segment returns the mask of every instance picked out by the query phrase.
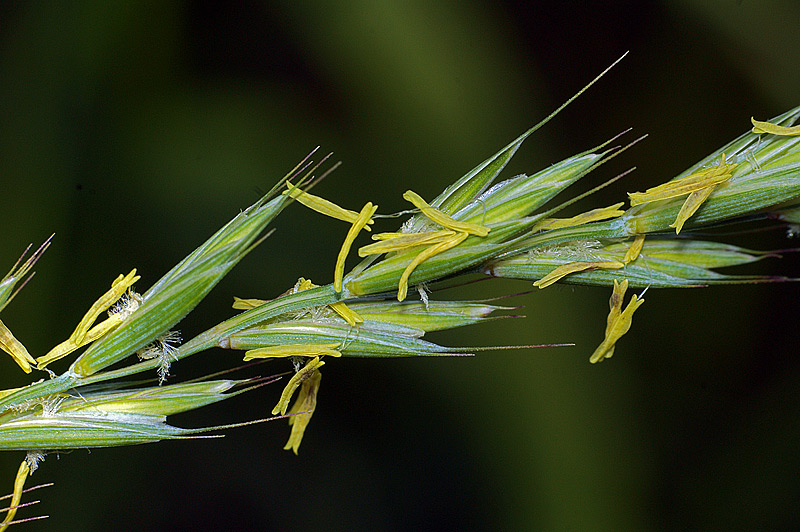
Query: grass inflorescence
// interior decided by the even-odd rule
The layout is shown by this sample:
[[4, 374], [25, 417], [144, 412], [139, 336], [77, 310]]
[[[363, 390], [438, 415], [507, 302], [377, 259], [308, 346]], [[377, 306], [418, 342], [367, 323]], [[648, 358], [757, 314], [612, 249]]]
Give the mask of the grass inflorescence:
[[[632, 327], [633, 315], [644, 303], [643, 292], [626, 296], [627, 290], [791, 280], [786, 277], [725, 274], [717, 270], [769, 258], [775, 253], [746, 249], [699, 234], [704, 228], [757, 219], [772, 224], [800, 224], [800, 106], [768, 121], [752, 121], [753, 128], [664, 184], [642, 191], [631, 191], [619, 202], [567, 217], [558, 214], [588, 192], [553, 206], [554, 198], [630, 146], [616, 147], [613, 139], [531, 174], [500, 178], [504, 168], [526, 138], [553, 117], [554, 113], [473, 169], [432, 199], [410, 190], [402, 194], [410, 209], [400, 227], [378, 227], [389, 218], [375, 203], [342, 207], [309, 192], [328, 157], [315, 164], [307, 157], [259, 201], [233, 218], [141, 295], [136, 289], [137, 271], [119, 276], [81, 318], [72, 334], [42, 356], [34, 357], [1, 321], [0, 346], [25, 373], [39, 372], [27, 387], [0, 391], [0, 449], [27, 453], [17, 473], [2, 530], [15, 523], [26, 479], [49, 452], [80, 448], [119, 446], [198, 437], [227, 427], [177, 428], [167, 417], [218, 402], [263, 386], [264, 381], [223, 379], [212, 376], [189, 383], [168, 383], [170, 365], [213, 347], [242, 351], [243, 360], [286, 358], [291, 375], [271, 412], [288, 418], [291, 432], [285, 448], [297, 453], [315, 409], [324, 364], [345, 357], [438, 357], [468, 354], [475, 349], [439, 345], [425, 337], [430, 332], [469, 326], [505, 316], [514, 309], [486, 301], [432, 300], [426, 288], [469, 274], [520, 280], [541, 290], [558, 283], [604, 286], [612, 290], [604, 336], [588, 359], [593, 363], [611, 358], [621, 337]], [[183, 343], [175, 328], [240, 260], [266, 237], [267, 227], [293, 202], [350, 225], [337, 258], [331, 258], [332, 283], [320, 285], [302, 277], [284, 293], [271, 298], [234, 298], [235, 315]], [[0, 282], [0, 313], [32, 276], [32, 269], [50, 243], [49, 238], [34, 254], [22, 256]], [[61, 374], [52, 373], [49, 363], [72, 356], [71, 366]], [[155, 371], [156, 381], [132, 382], [131, 376]], [[345, 260], [355, 253], [363, 260], [348, 272]], [[372, 243], [361, 243], [365, 233], [372, 235]]]

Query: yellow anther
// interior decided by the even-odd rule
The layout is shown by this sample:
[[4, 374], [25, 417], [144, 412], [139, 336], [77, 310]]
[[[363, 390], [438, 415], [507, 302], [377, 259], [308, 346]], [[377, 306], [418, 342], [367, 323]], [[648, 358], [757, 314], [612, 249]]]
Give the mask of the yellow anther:
[[438, 254], [448, 250], [460, 244], [470, 235], [485, 237], [489, 234], [490, 228], [476, 224], [458, 221], [441, 211], [431, 206], [421, 197], [409, 189], [403, 194], [403, 198], [410, 202], [421, 211], [424, 216], [446, 229], [421, 233], [387, 233], [376, 235], [376, 239], [382, 241], [359, 249], [360, 256], [404, 250], [423, 245], [429, 246], [416, 255], [406, 267], [402, 274], [398, 283], [398, 300], [402, 301], [406, 298], [408, 289], [408, 281], [413, 271], [424, 261]]
[[22, 389], [23, 388], [12, 388], [10, 389], [0, 390], [0, 399], [2, 399]]
[[763, 133], [784, 136], [791, 136], [800, 135], [800, 126], [794, 126], [790, 127], [782, 126], [768, 122], [758, 121], [751, 117], [751, 121], [753, 125], [752, 132], [758, 134]]
[[76, 343], [72, 336], [65, 341], [51, 349], [47, 354], [36, 359], [37, 369], [44, 369], [47, 364], [60, 359], [103, 336], [121, 324], [124, 319], [121, 315], [115, 314], [93, 327], [83, 335], [82, 342]]
[[684, 224], [700, 207], [707, 199], [713, 191], [715, 187], [711, 186], [706, 188], [694, 191], [687, 198], [681, 208], [674, 223], [669, 226], [676, 229], [676, 234], [679, 234]]
[[542, 278], [532, 283], [536, 286], [541, 289], [545, 288], [555, 283], [570, 274], [598, 269], [620, 269], [624, 267], [624, 263], [617, 261], [598, 261], [594, 262], [576, 261], [561, 265]]
[[617, 217], [622, 216], [625, 212], [619, 208], [625, 203], [621, 202], [608, 207], [594, 209], [570, 218], [561, 219], [555, 218], [544, 219], [532, 227], [532, 231], [551, 230], [577, 226], [585, 224]]
[[234, 296], [234, 302], [231, 308], [238, 310], [248, 310], [263, 305], [268, 301], [257, 299], [245, 299]]
[[[343, 208], [328, 200], [301, 190], [296, 186], [287, 181], [286, 184], [288, 190], [282, 193], [288, 195], [303, 205], [311, 209], [324, 215], [350, 223], [355, 223], [359, 213]], [[372, 225], [375, 221], [371, 219], [367, 223]], [[370, 231], [370, 227], [365, 227], [366, 231]]]
[[726, 163], [724, 152], [719, 163], [720, 164], [647, 190], [643, 193], [628, 193], [632, 206], [659, 200], [688, 195], [678, 214], [674, 223], [669, 226], [676, 228], [676, 234], [678, 234], [687, 220], [693, 215], [708, 198], [715, 188], [729, 179], [732, 175], [733, 169], [738, 165], [734, 163]]
[[0, 348], [11, 356], [18, 365], [27, 373], [31, 373], [31, 365], [37, 363], [28, 352], [24, 345], [19, 341], [2, 321], [0, 321]]
[[85, 336], [94, 322], [101, 313], [109, 309], [134, 283], [140, 279], [140, 276], [136, 276], [136, 269], [133, 269], [130, 273], [125, 276], [119, 275], [114, 281], [111, 288], [96, 301], [82, 319], [70, 337], [74, 343], [82, 345]]
[[13, 521], [21, 501], [24, 485], [30, 470], [29, 466], [26, 460], [23, 460], [18, 470], [15, 480], [13, 494], [5, 518], [0, 524], [0, 532], [4, 531], [8, 528], [9, 524]]
[[297, 398], [291, 408], [289, 409], [288, 414], [294, 414], [288, 420], [291, 427], [291, 431], [290, 436], [283, 450], [292, 450], [296, 455], [297, 453], [306, 428], [316, 408], [317, 396], [321, 380], [321, 372], [315, 370], [302, 384]]
[[307, 357], [332, 356], [337, 357], [341, 357], [341, 352], [335, 349], [342, 345], [339, 343], [330, 343], [326, 344], [292, 344], [278, 345], [254, 349], [249, 350], [245, 352], [244, 361], [265, 358]]
[[724, 153], [718, 166], [717, 165], [649, 189], [642, 193], [638, 192], [628, 193], [632, 206], [682, 196], [709, 187], [718, 185], [726, 181], [731, 177], [733, 169], [738, 165], [734, 163], [726, 163]]
[[403, 198], [410, 202], [422, 212], [422, 214], [439, 225], [448, 229], [459, 232], [463, 232], [477, 236], [486, 237], [490, 231], [490, 228], [476, 224], [454, 220], [450, 216], [435, 208], [430, 206], [422, 197], [410, 190], [403, 193]]
[[344, 274], [345, 260], [354, 241], [359, 232], [366, 227], [366, 225], [377, 210], [377, 206], [374, 206], [371, 202], [367, 202], [360, 212], [350, 228], [338, 255], [335, 268], [334, 283], [334, 290], [341, 293]]
[[398, 301], [402, 301], [406, 298], [408, 289], [408, 281], [411, 274], [422, 262], [438, 254], [448, 250], [462, 243], [469, 235], [465, 232], [460, 232], [454, 234], [451, 238], [438, 244], [433, 245], [423, 250], [410, 262], [401, 275], [398, 286]]
[[457, 233], [451, 230], [441, 230], [421, 233], [382, 233], [373, 235], [372, 239], [380, 241], [361, 247], [358, 252], [359, 256], [364, 257], [369, 255], [386, 253], [398, 251], [403, 251], [417, 246], [437, 244], [449, 239]]
[[364, 321], [364, 319], [356, 312], [351, 309], [343, 302], [337, 302], [329, 305], [332, 310], [333, 310], [341, 317], [351, 326], [355, 326]]
[[316, 357], [306, 363], [306, 365], [297, 372], [292, 377], [287, 384], [282, 393], [278, 403], [272, 411], [273, 415], [279, 414], [284, 416], [288, 408], [289, 402], [294, 393], [299, 386], [308, 379], [325, 364], [319, 357]]
[[622, 336], [628, 332], [631, 326], [632, 316], [635, 311], [645, 300], [640, 299], [634, 294], [625, 310], [621, 310], [625, 292], [628, 286], [628, 281], [626, 278], [622, 283], [618, 283], [615, 279], [612, 295], [609, 301], [610, 310], [607, 320], [604, 340], [593, 353], [590, 358], [590, 363], [596, 363], [612, 356], [615, 348], [615, 344]]
[[641, 234], [636, 236], [633, 242], [627, 252], [623, 260], [624, 263], [627, 264], [632, 262], [636, 260], [639, 256], [643, 248], [643, 244], [645, 239], [645, 235]]

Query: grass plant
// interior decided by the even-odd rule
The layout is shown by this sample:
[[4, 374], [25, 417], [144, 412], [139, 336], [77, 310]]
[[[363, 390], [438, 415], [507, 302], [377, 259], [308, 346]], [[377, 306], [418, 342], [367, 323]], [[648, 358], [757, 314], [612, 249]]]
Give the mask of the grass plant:
[[[427, 289], [475, 275], [520, 280], [522, 287], [544, 289], [555, 283], [607, 286], [612, 292], [603, 340], [588, 357], [592, 364], [612, 357], [617, 343], [630, 328], [647, 289], [794, 280], [783, 276], [727, 274], [716, 271], [776, 256], [771, 250], [750, 251], [708, 236], [707, 229], [735, 223], [796, 224], [800, 205], [800, 106], [768, 121], [753, 120], [752, 129], [658, 187], [630, 193], [614, 204], [564, 218], [561, 212], [600, 187], [553, 205], [556, 196], [635, 143], [612, 139], [530, 175], [502, 176], [505, 166], [523, 142], [564, 107], [563, 106], [431, 199], [409, 190], [402, 197], [409, 202], [406, 221], [399, 227], [383, 227], [398, 213], [382, 213], [376, 204], [341, 207], [312, 193], [313, 185], [329, 173], [328, 158], [312, 163], [313, 151], [256, 203], [232, 219], [142, 294], [136, 292], [137, 270], [119, 276], [78, 321], [74, 332], [43, 355], [33, 356], [1, 321], [0, 346], [33, 381], [25, 387], [0, 391], [0, 450], [26, 452], [13, 483], [12, 494], [1, 529], [33, 518], [16, 519], [26, 480], [48, 453], [76, 449], [129, 445], [216, 435], [233, 424], [185, 429], [168, 424], [168, 417], [258, 389], [278, 378], [221, 379], [216, 376], [185, 383], [169, 383], [171, 364], [213, 347], [242, 351], [243, 360], [287, 358], [290, 373], [271, 413], [288, 421], [291, 433], [284, 448], [297, 453], [316, 407], [322, 367], [346, 357], [454, 356], [474, 353], [474, 348], [440, 345], [424, 338], [429, 332], [474, 325], [516, 311], [495, 301], [432, 300]], [[183, 343], [175, 328], [233, 267], [268, 236], [270, 226], [285, 208], [308, 207], [349, 226], [338, 257], [331, 257], [332, 283], [319, 286], [302, 277], [284, 293], [269, 300], [234, 298], [235, 315]], [[31, 254], [24, 253], [0, 283], [0, 312], [6, 308], [32, 275], [32, 269], [48, 247], [50, 239]], [[50, 363], [72, 356], [71, 366], [61, 374], [52, 373]], [[347, 265], [355, 254], [363, 259], [348, 271]], [[489, 346], [485, 349], [537, 347], [533, 346]], [[626, 302], [626, 291], [641, 290]], [[364, 233], [370, 233], [373, 243], [364, 243]], [[133, 381], [141, 373], [153, 379]]]

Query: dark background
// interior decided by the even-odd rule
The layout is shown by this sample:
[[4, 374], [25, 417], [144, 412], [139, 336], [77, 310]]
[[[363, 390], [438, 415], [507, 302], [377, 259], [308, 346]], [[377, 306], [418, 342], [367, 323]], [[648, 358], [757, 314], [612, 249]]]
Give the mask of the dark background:
[[[33, 280], [3, 314], [3, 320], [36, 356], [67, 337], [87, 308], [117, 274], [139, 268], [141, 292], [319, 144], [345, 163], [316, 192], [355, 210], [371, 199], [385, 212], [406, 208], [399, 195], [410, 187], [428, 199], [554, 109], [628, 49], [629, 57], [526, 144], [507, 172], [532, 172], [599, 143], [629, 127], [649, 138], [587, 179], [593, 185], [633, 165], [636, 173], [578, 207], [593, 208], [668, 179], [747, 129], [751, 115], [764, 120], [800, 104], [800, 5], [793, 0], [533, 2], [368, 2], [4, 2], [0, 9], [0, 258], [8, 268], [26, 245], [57, 233]], [[38, 495], [44, 502], [18, 516], [52, 515], [24, 530], [648, 530], [792, 530], [800, 526], [797, 487], [799, 433], [797, 285], [789, 284], [651, 291], [611, 361], [592, 367], [587, 358], [602, 337], [610, 290], [559, 286], [516, 299], [529, 316], [433, 336], [449, 346], [572, 341], [575, 348], [488, 352], [469, 359], [337, 360], [326, 364], [318, 408], [297, 457], [281, 449], [289, 432], [284, 421], [230, 431], [225, 438], [51, 455], [28, 483], [56, 482]], [[346, 226], [294, 207], [275, 220], [278, 231], [241, 263], [183, 323], [180, 330], [188, 338], [230, 315], [231, 297], [275, 297], [301, 276], [328, 283]], [[241, 421], [267, 416], [281, 389], [275, 385], [172, 420], [181, 427]], [[241, 353], [213, 350], [173, 367], [173, 383], [238, 363]], [[497, 282], [442, 297], [474, 297], [528, 290], [529, 283]], [[9, 492], [22, 453], [3, 453], [0, 492]], [[29, 380], [9, 358], [0, 361], [3, 387], [25, 385]], [[753, 246], [775, 249], [797, 245], [777, 230], [750, 239]], [[759, 271], [798, 274], [789, 258], [764, 264]]]

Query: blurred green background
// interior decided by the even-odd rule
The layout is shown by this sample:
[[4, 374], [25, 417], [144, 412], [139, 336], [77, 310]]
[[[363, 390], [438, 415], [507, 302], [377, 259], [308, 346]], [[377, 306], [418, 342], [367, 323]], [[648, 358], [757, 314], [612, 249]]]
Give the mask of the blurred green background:
[[[33, 280], [3, 314], [3, 320], [36, 356], [68, 336], [79, 318], [116, 275], [137, 266], [142, 291], [232, 216], [252, 202], [317, 144], [345, 163], [316, 191], [353, 209], [372, 199], [386, 212], [406, 208], [399, 195], [410, 187], [428, 199], [555, 108], [628, 49], [630, 55], [598, 84], [525, 144], [506, 174], [534, 171], [631, 128], [649, 138], [587, 179], [594, 185], [634, 165], [637, 172], [579, 207], [593, 208], [669, 178], [748, 129], [750, 115], [765, 119], [800, 104], [800, 5], [792, 0], [530, 2], [526, 1], [162, 2], [3, 2], [0, 6], [0, 261], [8, 268], [27, 244], [57, 233]], [[587, 358], [602, 337], [610, 290], [558, 286], [517, 298], [529, 317], [434, 336], [441, 343], [468, 345], [572, 341], [575, 348], [487, 353], [468, 359], [340, 360], [326, 365], [318, 408], [297, 457], [281, 450], [289, 431], [284, 421], [232, 431], [224, 438], [50, 455], [31, 481], [57, 483], [36, 495], [44, 502], [19, 516], [52, 515], [24, 530], [476, 530], [797, 530], [800, 429], [797, 285], [787, 284], [651, 292], [613, 360], [592, 367]], [[293, 207], [276, 219], [278, 231], [241, 263], [180, 327], [186, 339], [230, 315], [231, 296], [273, 298], [301, 276], [328, 283], [345, 226]], [[173, 420], [184, 427], [265, 417], [280, 392], [279, 384]], [[238, 363], [242, 354], [214, 350], [172, 367], [175, 382]], [[529, 290], [529, 283], [498, 282], [443, 296], [482, 296]], [[0, 492], [9, 492], [21, 453], [0, 454]], [[21, 386], [29, 381], [8, 358], [1, 360], [2, 387]], [[796, 245], [777, 231], [758, 235], [751, 244], [774, 249]], [[797, 260], [789, 257], [761, 269], [797, 275]]]

